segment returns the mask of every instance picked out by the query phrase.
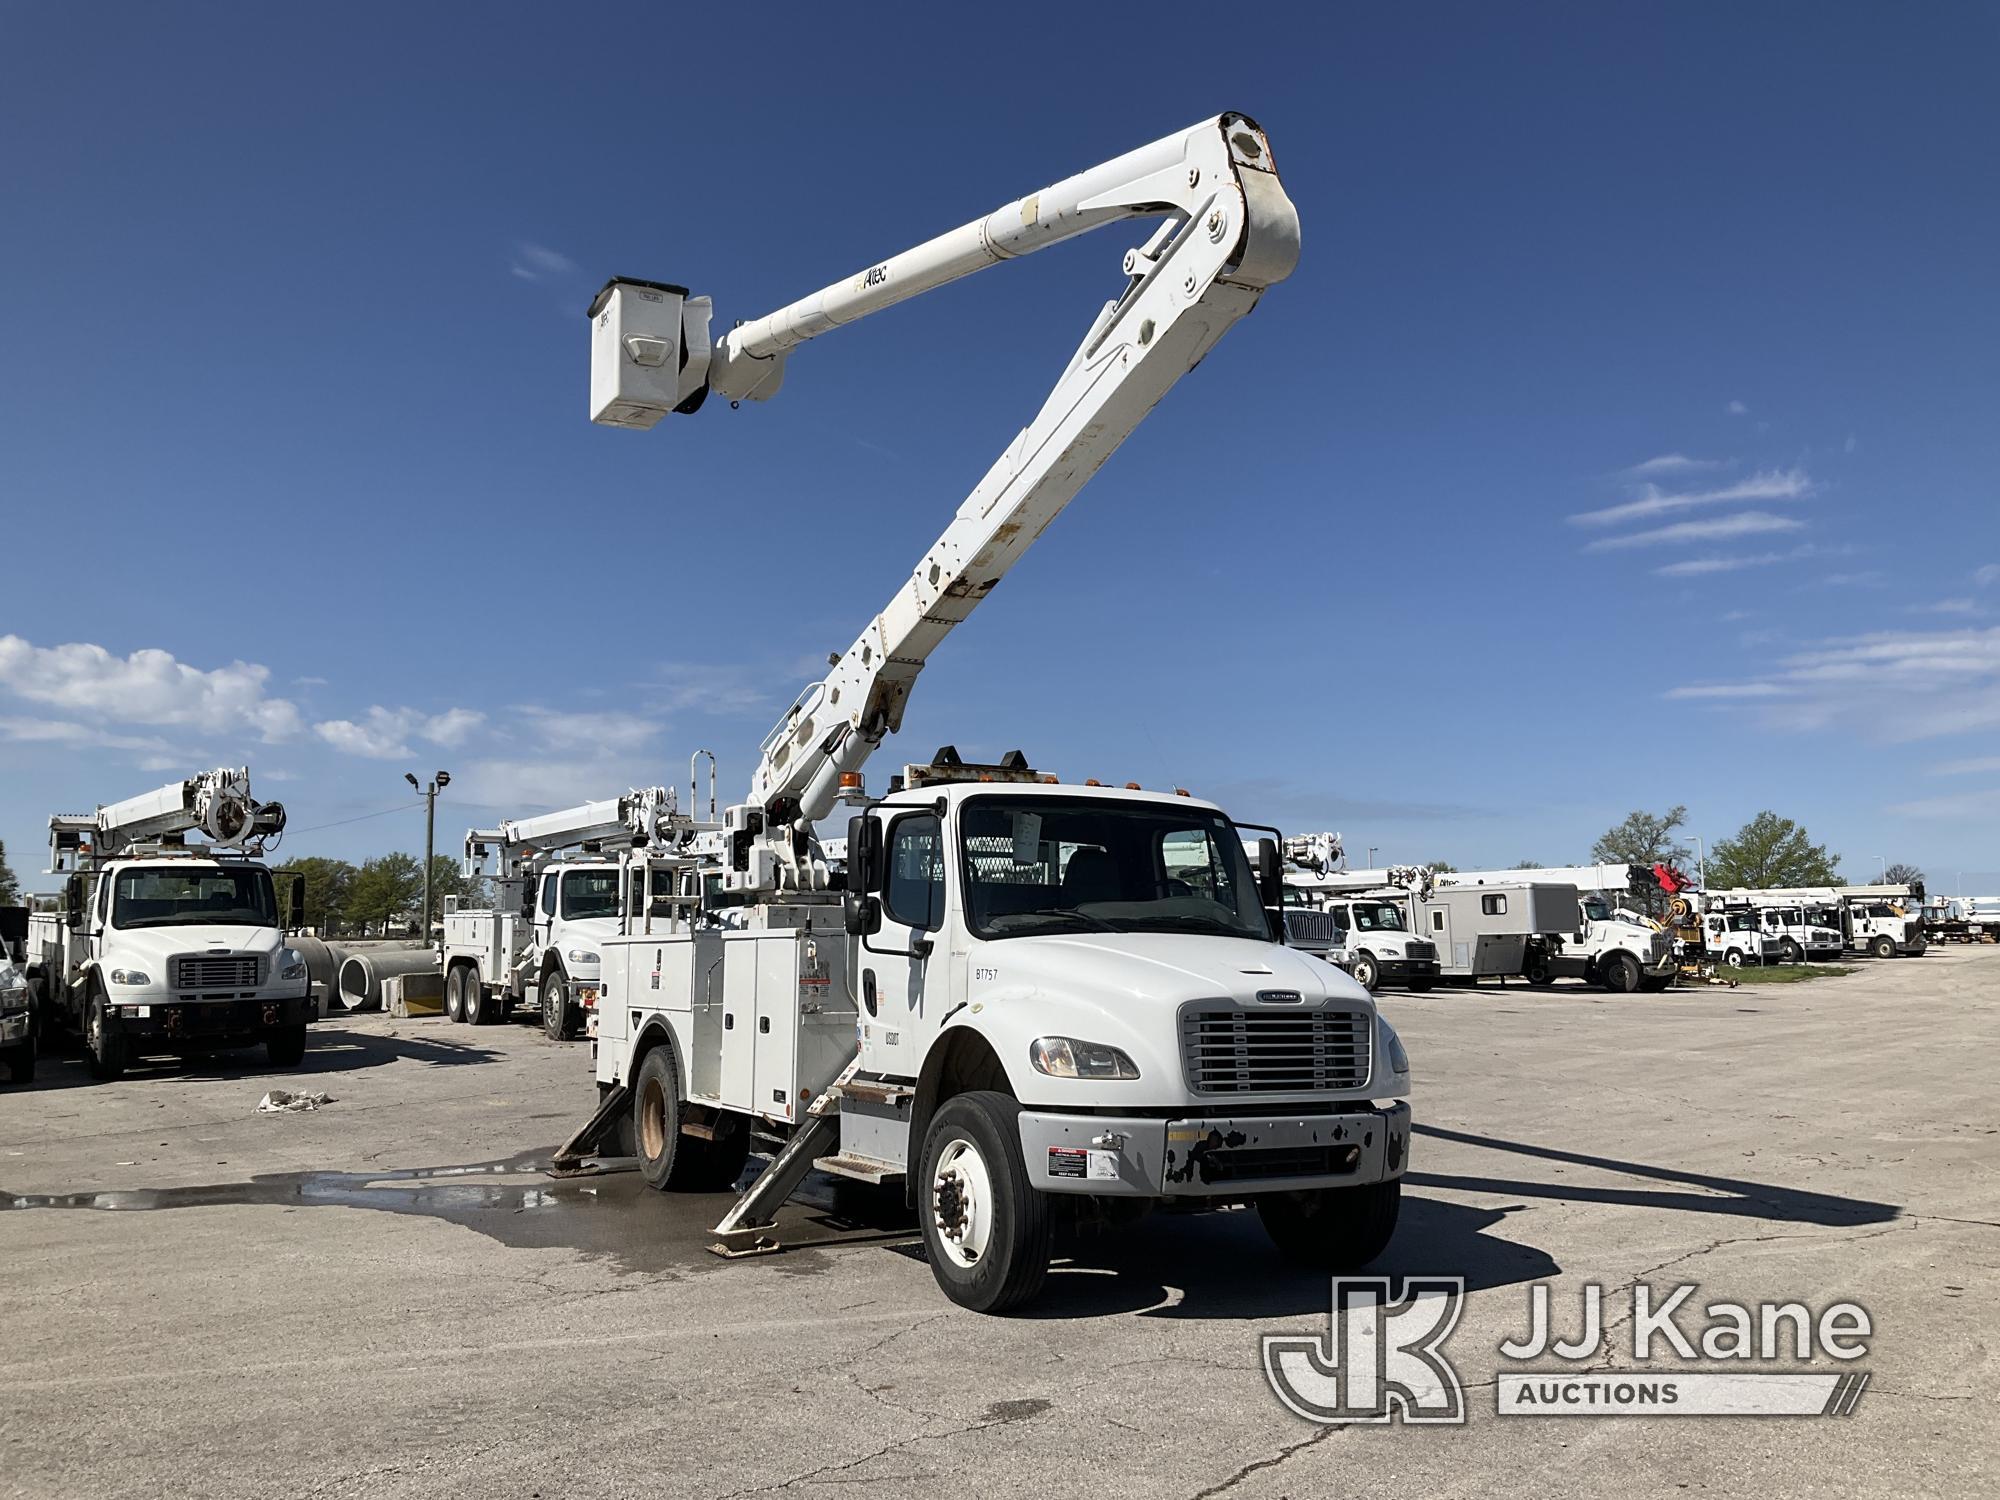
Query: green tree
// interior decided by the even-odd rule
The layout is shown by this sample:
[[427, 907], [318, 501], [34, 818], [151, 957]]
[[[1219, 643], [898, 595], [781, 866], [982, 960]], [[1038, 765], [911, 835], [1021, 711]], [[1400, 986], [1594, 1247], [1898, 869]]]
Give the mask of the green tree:
[[1709, 887], [1716, 889], [1837, 885], [1844, 882], [1836, 872], [1839, 856], [1829, 855], [1824, 845], [1813, 844], [1801, 826], [1766, 809], [1755, 816], [1732, 837], [1717, 842], [1707, 857]]
[[348, 921], [364, 930], [388, 927], [391, 923], [413, 921], [421, 900], [422, 867], [419, 859], [407, 853], [393, 852], [364, 862], [349, 883], [345, 906]]
[[1547, 868], [1541, 862], [1530, 860], [1521, 860], [1510, 868], [1517, 870], [1531, 870]]
[[1619, 824], [1608, 830], [1591, 846], [1592, 863], [1641, 865], [1649, 868], [1657, 863], [1685, 868], [1692, 850], [1673, 836], [1687, 823], [1687, 808], [1677, 804], [1662, 814], [1653, 814], [1640, 810], [1633, 811]]
[[1441, 874], [1456, 873], [1457, 867], [1453, 864], [1440, 860], [1427, 862], [1427, 867], [1434, 872]]
[[16, 905], [21, 903], [21, 892], [18, 879], [8, 863], [6, 857], [4, 842], [0, 842], [0, 905]]
[[478, 907], [487, 903], [487, 881], [481, 878], [468, 878], [463, 872], [461, 862], [449, 856], [433, 855], [431, 860], [432, 912], [434, 920], [442, 913], [446, 896], [456, 897], [460, 908]]
[[303, 924], [324, 933], [342, 931], [348, 919], [346, 908], [357, 871], [349, 861], [323, 857], [296, 857], [285, 862], [279, 869], [300, 874], [304, 877], [304, 903]]
[[1883, 883], [1916, 886], [1924, 883], [1924, 872], [1918, 867], [1908, 863], [1898, 862], [1887, 865], [1884, 871]]

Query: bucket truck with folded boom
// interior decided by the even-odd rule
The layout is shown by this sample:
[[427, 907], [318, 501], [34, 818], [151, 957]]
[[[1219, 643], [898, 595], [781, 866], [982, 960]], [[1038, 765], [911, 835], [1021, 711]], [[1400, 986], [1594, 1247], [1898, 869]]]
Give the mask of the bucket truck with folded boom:
[[[777, 1210], [811, 1168], [905, 1188], [944, 1294], [979, 1311], [1024, 1304], [1043, 1285], [1055, 1220], [1124, 1221], [1151, 1207], [1252, 1203], [1283, 1252], [1320, 1267], [1358, 1267], [1379, 1254], [1394, 1231], [1409, 1141], [1409, 1059], [1363, 989], [1332, 966], [1283, 945], [1268, 911], [1282, 906], [1277, 841], [1258, 838], [1255, 859], [1224, 810], [1181, 792], [1057, 782], [1014, 752], [995, 764], [967, 765], [949, 747], [901, 774], [879, 800], [864, 793], [862, 766], [900, 722], [918, 673], [1145, 416], [1296, 263], [1299, 223], [1257, 124], [1227, 113], [1032, 194], [710, 341], [708, 303], [667, 284], [613, 280], [593, 305], [592, 415], [602, 423], [643, 428], [718, 394], [732, 401], [770, 398], [801, 343], [980, 269], [1115, 223], [1159, 221], [1122, 259], [1123, 285], [1097, 315], [1038, 413], [1005, 450], [889, 602], [769, 734], [746, 801], [727, 808], [723, 884], [744, 925], [726, 930], [691, 921], [605, 940], [598, 1052], [599, 1111], [558, 1154], [558, 1166], [619, 1137], [655, 1187], [729, 1185], [753, 1145], [776, 1153], [717, 1228], [734, 1249], [768, 1247]], [[1195, 415], [1214, 429], [1210, 449], [1249, 444], [1263, 405], [1241, 384], [1219, 379]], [[847, 806], [844, 890], [831, 879], [815, 825]]]
[[282, 872], [279, 881], [261, 860], [266, 844], [285, 828], [285, 808], [253, 799], [247, 769], [220, 768], [84, 814], [58, 814], [50, 819], [51, 873], [67, 876], [60, 899], [30, 916], [28, 979], [44, 1016], [80, 1035], [92, 1076], [110, 1080], [140, 1055], [265, 1043], [273, 1066], [296, 1067], [305, 1052], [312, 998], [305, 961], [283, 941], [295, 913], [303, 877]]

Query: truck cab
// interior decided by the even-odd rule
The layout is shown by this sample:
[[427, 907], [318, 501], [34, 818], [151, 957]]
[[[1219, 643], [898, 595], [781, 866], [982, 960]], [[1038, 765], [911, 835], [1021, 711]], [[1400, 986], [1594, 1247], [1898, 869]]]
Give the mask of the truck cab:
[[575, 1036], [598, 1005], [602, 940], [619, 932], [624, 875], [617, 860], [593, 859], [553, 862], [543, 870], [537, 883], [531, 923], [532, 941], [540, 957], [536, 969], [546, 1031], [562, 1037]]
[[1437, 946], [1429, 939], [1416, 936], [1409, 927], [1409, 901], [1406, 893], [1357, 896], [1328, 896], [1321, 909], [1345, 932], [1346, 968], [1361, 985], [1372, 993], [1382, 983], [1404, 984], [1416, 992], [1429, 991], [1441, 973]]
[[1844, 947], [1838, 912], [1831, 907], [1794, 902], [1761, 907], [1760, 914], [1765, 933], [1778, 941], [1778, 961], [1788, 963], [1828, 961], [1839, 957]]
[[1637, 912], [1616, 905], [1606, 893], [1590, 892], [1579, 897], [1579, 926], [1559, 941], [1531, 947], [1528, 973], [1532, 982], [1545, 985], [1560, 977], [1574, 977], [1597, 983], [1615, 992], [1656, 991], [1669, 987], [1677, 971], [1673, 940], [1666, 931]]
[[1777, 961], [1781, 950], [1779, 939], [1766, 934], [1758, 912], [1744, 907], [1712, 908], [1703, 919], [1703, 949], [1712, 962], [1733, 967]]
[[147, 1054], [266, 1043], [273, 1066], [295, 1066], [303, 1058], [311, 1004], [305, 960], [284, 942], [284, 920], [270, 870], [255, 860], [190, 853], [112, 859], [69, 877], [59, 909], [34, 915], [30, 976], [43, 1001], [80, 1033], [93, 1075], [116, 1078], [132, 1058]]
[[1918, 956], [1925, 952], [1928, 941], [1920, 914], [1910, 906], [1892, 899], [1871, 897], [1850, 899], [1844, 906], [1848, 947], [1877, 957]]

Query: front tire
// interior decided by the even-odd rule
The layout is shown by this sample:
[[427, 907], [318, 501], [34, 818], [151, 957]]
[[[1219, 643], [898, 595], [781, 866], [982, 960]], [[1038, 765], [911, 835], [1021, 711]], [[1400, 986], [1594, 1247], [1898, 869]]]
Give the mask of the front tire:
[[92, 993], [87, 1013], [85, 1043], [87, 1066], [92, 1077], [102, 1081], [114, 1081], [123, 1075], [127, 1064], [126, 1038], [112, 1027], [109, 1016], [109, 1002], [102, 989], [98, 988]]
[[1897, 952], [1894, 940], [1885, 935], [1874, 938], [1870, 950], [1873, 956], [1879, 959], [1886, 959], [1893, 958]]
[[1631, 954], [1615, 953], [1606, 958], [1600, 966], [1600, 973], [1605, 987], [1615, 993], [1631, 993], [1636, 991], [1642, 976], [1639, 964]]
[[1379, 983], [1380, 977], [1379, 965], [1374, 955], [1364, 952], [1356, 957], [1351, 973], [1352, 977], [1370, 993], [1374, 993]]
[[1387, 1249], [1399, 1218], [1401, 1179], [1360, 1187], [1322, 1189], [1260, 1197], [1256, 1206], [1266, 1231], [1284, 1258], [1299, 1266], [1322, 1272], [1350, 1271], [1366, 1266]]
[[1006, 1094], [975, 1090], [949, 1099], [934, 1115], [924, 1141], [919, 1212], [927, 1256], [940, 1289], [952, 1302], [978, 1312], [1002, 1313], [1032, 1300], [1045, 1282], [1050, 1254], [1051, 1228], [1048, 1198], [1030, 1185], [1018, 1140], [1019, 1103]]
[[569, 1023], [568, 987], [561, 968], [553, 965], [544, 973], [538, 992], [542, 1011], [543, 1034], [553, 1041], [567, 1040], [571, 1034]]
[[1731, 948], [1725, 953], [1724, 960], [1726, 966], [1732, 968], [1741, 968], [1745, 966], [1746, 960], [1745, 954], [1739, 949]]
[[1786, 939], [1781, 946], [1780, 953], [1780, 962], [1789, 965], [1796, 965], [1802, 962], [1804, 956], [1802, 948], [1795, 940]]
[[267, 1038], [266, 1044], [270, 1065], [276, 1068], [294, 1068], [302, 1063], [307, 1044], [307, 1024], [301, 1021], [272, 1032]]

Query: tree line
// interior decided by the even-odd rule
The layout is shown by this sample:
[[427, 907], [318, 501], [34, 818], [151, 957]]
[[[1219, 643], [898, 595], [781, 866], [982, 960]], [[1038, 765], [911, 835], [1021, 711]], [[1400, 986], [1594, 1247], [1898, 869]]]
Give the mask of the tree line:
[[[393, 851], [355, 865], [349, 861], [324, 857], [298, 857], [273, 867], [304, 876], [302, 925], [330, 934], [374, 933], [415, 924], [423, 896], [423, 862], [418, 856]], [[445, 896], [456, 896], [465, 905], [485, 899], [485, 882], [466, 878], [457, 860], [442, 855], [431, 858], [432, 917], [442, 911]]]

